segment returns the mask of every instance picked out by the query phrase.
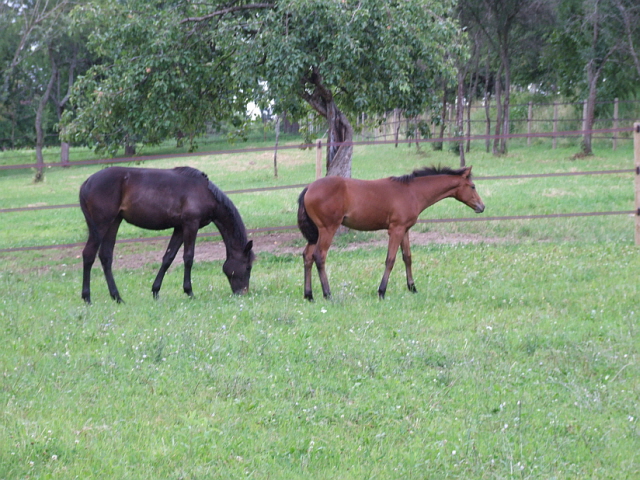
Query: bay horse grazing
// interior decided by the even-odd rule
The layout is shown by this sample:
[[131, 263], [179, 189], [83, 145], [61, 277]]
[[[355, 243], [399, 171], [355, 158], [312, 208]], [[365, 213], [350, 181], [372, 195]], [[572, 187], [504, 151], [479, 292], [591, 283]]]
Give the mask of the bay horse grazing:
[[411, 270], [411, 256], [408, 230], [415, 224], [421, 212], [442, 199], [452, 197], [472, 208], [477, 213], [482, 213], [485, 207], [471, 179], [471, 168], [452, 169], [447, 167], [432, 167], [415, 170], [412, 174], [369, 181], [332, 176], [321, 178], [304, 189], [299, 197], [298, 226], [308, 243], [303, 252], [304, 266], [304, 298], [312, 301], [311, 272], [314, 261], [317, 267], [325, 299], [331, 295], [325, 267], [327, 252], [334, 236], [340, 225], [359, 231], [388, 230], [389, 240], [384, 273], [378, 291], [379, 298], [384, 298], [389, 277], [394, 264], [398, 248], [401, 247], [406, 268], [407, 284], [410, 291], [416, 292]]
[[222, 269], [229, 281], [232, 291], [237, 294], [245, 293], [248, 289], [252, 264], [255, 257], [252, 250], [253, 242], [248, 240], [244, 224], [236, 208], [227, 196], [200, 171], [189, 167], [179, 167], [172, 169], [162, 169], [110, 167], [91, 175], [80, 187], [80, 205], [88, 226], [89, 236], [83, 251], [83, 274], [82, 297], [86, 303], [90, 303], [90, 278], [92, 266], [98, 253], [111, 297], [119, 303], [122, 301], [114, 280], [112, 269], [113, 252], [117, 233], [122, 220], [139, 227], [152, 230], [174, 229], [159, 270], [152, 287], [153, 297], [157, 298], [165, 274], [184, 242], [184, 292], [192, 298], [191, 272], [197, 231], [212, 222], [217, 226], [225, 244], [227, 257]]

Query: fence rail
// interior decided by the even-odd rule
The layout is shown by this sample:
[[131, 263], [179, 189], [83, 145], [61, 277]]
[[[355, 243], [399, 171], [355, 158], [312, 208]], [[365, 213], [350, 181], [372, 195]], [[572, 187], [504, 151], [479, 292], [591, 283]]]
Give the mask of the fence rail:
[[[519, 220], [620, 215], [636, 215], [636, 243], [640, 245], [640, 123], [636, 123], [633, 128], [623, 128], [594, 130], [593, 132], [607, 133], [616, 132], [634, 132], [634, 143], [635, 169], [626, 169], [574, 172], [566, 172], [474, 177], [479, 180], [501, 180], [521, 178], [535, 178], [589, 175], [624, 174], [635, 173], [636, 195], [636, 210], [622, 211], [579, 212], [535, 215], [521, 215], [490, 217], [474, 217], [418, 220], [418, 223], [444, 223]], [[197, 155], [214, 155], [236, 153], [270, 151], [274, 148], [249, 148], [231, 151], [190, 154], [163, 155], [114, 159], [105, 162], [109, 164], [135, 161], [174, 158]], [[76, 248], [84, 245], [84, 242], [78, 243], [8, 248], [0, 248], [0, 253], [54, 249]], [[264, 187], [225, 191], [226, 194], [243, 194], [305, 187], [308, 184], [295, 184], [283, 186]], [[0, 213], [10, 213], [51, 209], [78, 208], [79, 204], [66, 204], [60, 205], [10, 208], [0, 209]], [[513, 134], [501, 136], [511, 138], [556, 136], [560, 134], [571, 135], [582, 135], [584, 131], [572, 131], [534, 134]], [[295, 225], [278, 226], [248, 229], [248, 233], [264, 233], [297, 229]], [[168, 240], [171, 236], [158, 236], [118, 240], [117, 243], [135, 243]], [[392, 141], [362, 142], [349, 142], [355, 145], [391, 144], [397, 142]], [[197, 235], [201, 238], [219, 236], [219, 232], [208, 232]], [[317, 151], [316, 159], [321, 159], [322, 142], [318, 141], [315, 147]], [[73, 162], [72, 165], [100, 164], [102, 161], [84, 161], [82, 162]], [[482, 135], [472, 137], [476, 139], [500, 138], [500, 136]], [[463, 141], [469, 137], [452, 137], [446, 141]], [[444, 141], [441, 139], [421, 139], [422, 142]], [[299, 148], [301, 146], [283, 146], [278, 149]], [[344, 143], [325, 144], [325, 146], [340, 145]], [[303, 146], [307, 148], [315, 148], [312, 144]], [[412, 143], [417, 140], [403, 140]], [[58, 166], [56, 163], [49, 166]]]

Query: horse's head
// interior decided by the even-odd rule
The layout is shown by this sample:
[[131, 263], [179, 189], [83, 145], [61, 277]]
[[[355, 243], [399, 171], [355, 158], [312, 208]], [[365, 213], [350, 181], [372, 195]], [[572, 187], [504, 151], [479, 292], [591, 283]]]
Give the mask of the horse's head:
[[248, 290], [252, 266], [255, 256], [252, 250], [253, 242], [249, 240], [240, 254], [229, 255], [223, 266], [223, 271], [229, 281], [232, 290], [234, 294], [245, 294]]
[[461, 181], [453, 196], [459, 201], [465, 204], [471, 208], [477, 213], [481, 213], [485, 210], [485, 205], [478, 194], [474, 183], [471, 178], [471, 173], [472, 167], [470, 166], [461, 174]]

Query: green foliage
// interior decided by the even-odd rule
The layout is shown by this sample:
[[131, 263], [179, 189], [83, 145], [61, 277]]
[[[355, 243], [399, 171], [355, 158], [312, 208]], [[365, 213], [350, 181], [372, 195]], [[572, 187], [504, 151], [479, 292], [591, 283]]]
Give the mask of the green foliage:
[[178, 22], [184, 13], [180, 6], [161, 2], [106, 2], [103, 6], [91, 5], [75, 11], [79, 24], [95, 26], [88, 45], [103, 59], [76, 83], [74, 91], [75, 111], [67, 113], [63, 122], [66, 126], [65, 137], [74, 143], [87, 144], [99, 151], [106, 151], [112, 154], [121, 146], [136, 141], [154, 146], [167, 138], [187, 138], [192, 145], [196, 137], [225, 120], [231, 120], [237, 130], [244, 121], [248, 89], [231, 61], [233, 49], [211, 37], [206, 31], [190, 30]]
[[334, 93], [338, 107], [351, 114], [366, 112], [376, 113], [399, 107], [412, 114], [421, 113], [436, 95], [436, 78], [452, 77], [451, 47], [464, 52], [464, 46], [454, 41], [458, 27], [450, 17], [451, 3], [440, 1], [412, 0], [408, 2], [351, 2], [289, 1], [277, 2], [273, 8], [252, 9], [248, 6], [225, 15], [212, 14], [227, 7], [223, 1], [204, 4], [130, 1], [122, 2], [113, 0], [100, 5], [90, 4], [75, 10], [78, 24], [93, 27], [89, 47], [102, 59], [76, 84], [74, 96], [75, 111], [65, 114], [65, 139], [111, 153], [128, 141], [154, 145], [169, 137], [194, 138], [212, 124], [244, 116], [245, 106], [250, 98], [264, 108], [275, 101], [275, 111], [296, 119], [306, 115], [304, 79], [313, 68], [320, 72], [325, 86]]
[[276, 107], [287, 112], [300, 112], [300, 103], [305, 89], [304, 80], [314, 68], [322, 77], [323, 84], [333, 93], [338, 107], [343, 111], [353, 115], [360, 113], [384, 113], [398, 107], [412, 115], [422, 113], [433, 97], [437, 89], [435, 81], [443, 76], [453, 79], [452, 48], [464, 49], [455, 42], [457, 25], [449, 16], [452, 6], [449, 2], [417, 0], [394, 2], [379, 0], [367, 2], [333, 2], [296, 0], [281, 3], [278, 8], [266, 12], [260, 35], [254, 37], [249, 50], [240, 60], [246, 60], [246, 66], [261, 64], [260, 74], [268, 83], [267, 96], [276, 99]]

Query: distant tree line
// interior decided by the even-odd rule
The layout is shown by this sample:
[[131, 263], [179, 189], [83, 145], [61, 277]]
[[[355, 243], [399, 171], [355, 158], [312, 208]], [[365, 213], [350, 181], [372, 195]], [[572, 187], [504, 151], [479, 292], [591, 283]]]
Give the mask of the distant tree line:
[[[241, 134], [247, 123], [247, 105], [252, 102], [265, 112], [295, 121], [314, 115], [324, 120], [331, 144], [326, 158], [328, 174], [350, 176], [353, 130], [360, 115], [402, 114], [406, 118], [432, 111], [433, 123], [444, 127], [445, 116], [453, 104], [457, 129], [462, 133], [473, 100], [484, 102], [488, 133], [498, 136], [509, 126], [512, 92], [534, 87], [537, 95], [549, 99], [586, 100], [585, 130], [590, 130], [598, 113], [599, 99], [633, 99], [639, 94], [640, 66], [640, 4], [635, 0], [279, 0], [256, 1], [128, 0], [34, 0], [27, 2], [0, 0], [0, 149], [35, 148], [40, 165], [46, 144], [61, 144], [61, 162], [68, 162], [69, 145], [85, 145], [111, 155], [121, 148], [133, 153], [136, 144], [153, 145], [170, 138], [195, 146], [197, 137], [222, 125]], [[491, 145], [495, 155], [507, 152], [507, 140], [498, 138]], [[591, 154], [591, 134], [582, 138], [583, 154]]]

